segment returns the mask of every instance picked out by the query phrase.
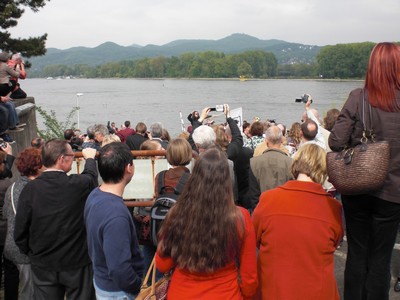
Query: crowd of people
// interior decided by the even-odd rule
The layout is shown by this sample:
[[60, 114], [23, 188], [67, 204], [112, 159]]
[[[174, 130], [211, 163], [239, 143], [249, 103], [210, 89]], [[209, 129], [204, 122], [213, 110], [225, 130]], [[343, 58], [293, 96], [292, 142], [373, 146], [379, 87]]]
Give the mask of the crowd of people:
[[[129, 120], [119, 127], [114, 123], [89, 125], [85, 133], [70, 128], [64, 132], [64, 139], [44, 140], [40, 138], [33, 139], [30, 147], [13, 156], [12, 147], [6, 139], [0, 140], [0, 246], [6, 299], [135, 299], [143, 283], [144, 277], [152, 262], [157, 266], [159, 279], [164, 272], [171, 275], [166, 299], [340, 299], [334, 272], [334, 253], [347, 234], [348, 251], [344, 279], [344, 300], [388, 299], [391, 279], [391, 257], [400, 223], [400, 200], [398, 190], [400, 179], [400, 46], [390, 43], [379, 43], [372, 51], [363, 88], [352, 91], [342, 110], [330, 109], [321, 121], [317, 110], [312, 107], [312, 96], [308, 95], [303, 111], [299, 111], [299, 122], [282, 124], [256, 117], [239, 128], [235, 120], [231, 118], [229, 105], [223, 105], [226, 122], [217, 125], [212, 119], [210, 107], [189, 113], [190, 128], [173, 139], [160, 122], [148, 125], [139, 121], [133, 129]], [[390, 165], [387, 178], [382, 188], [369, 194], [353, 195], [340, 195], [327, 177], [326, 153], [358, 144], [362, 138], [361, 99], [369, 102], [375, 139], [389, 141], [391, 149]], [[155, 184], [161, 175], [166, 188], [174, 191], [179, 184], [183, 186], [174, 206], [170, 208], [158, 232], [156, 245], [147, 236], [151, 214], [147, 208], [128, 209], [123, 200], [124, 189], [135, 175], [135, 158], [131, 150], [165, 150], [169, 170], [156, 175]], [[69, 174], [76, 152], [81, 152], [86, 164], [81, 174]], [[164, 190], [154, 184], [154, 199]], [[14, 160], [20, 176], [13, 176], [11, 171]], [[14, 78], [22, 78], [22, 67], [13, 73]], [[194, 160], [192, 171], [186, 166]]]

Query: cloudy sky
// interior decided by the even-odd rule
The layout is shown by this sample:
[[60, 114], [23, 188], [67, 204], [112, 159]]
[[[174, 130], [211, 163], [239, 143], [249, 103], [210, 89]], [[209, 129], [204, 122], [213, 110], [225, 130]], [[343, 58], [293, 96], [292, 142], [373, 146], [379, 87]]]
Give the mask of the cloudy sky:
[[48, 33], [47, 46], [62, 49], [78, 46], [95, 47], [107, 41], [111, 41], [123, 46], [138, 44], [143, 46], [149, 44], [162, 45], [177, 39], [221, 39], [233, 33], [245, 33], [261, 39], [277, 39], [305, 44], [318, 45], [370, 41], [374, 42], [387, 41], [400, 41], [400, 0], [394, 0], [196, 0], [107, 0], [52, 0], [36, 14], [27, 9], [16, 27], [10, 30], [14, 37], [38, 36], [44, 33]]

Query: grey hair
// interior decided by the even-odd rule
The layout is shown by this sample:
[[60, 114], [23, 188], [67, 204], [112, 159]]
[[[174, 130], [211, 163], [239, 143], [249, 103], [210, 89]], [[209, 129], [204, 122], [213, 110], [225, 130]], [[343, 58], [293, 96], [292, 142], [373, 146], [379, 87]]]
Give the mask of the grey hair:
[[108, 129], [105, 125], [101, 124], [96, 124], [94, 127], [94, 133], [97, 134], [101, 134], [103, 137], [107, 135], [108, 133], [109, 135], [109, 131]]
[[212, 145], [215, 145], [216, 139], [216, 135], [213, 129], [209, 126], [205, 125], [202, 125], [197, 128], [193, 131], [192, 137], [195, 143], [197, 144], [198, 148], [205, 149]]
[[265, 139], [269, 142], [274, 145], [280, 144], [282, 141], [282, 130], [277, 126], [272, 126], [268, 128], [265, 133]]
[[161, 123], [160, 122], [156, 122], [158, 123], [155, 123], [150, 126], [150, 130], [152, 137], [159, 138], [161, 138], [162, 134], [163, 127]]

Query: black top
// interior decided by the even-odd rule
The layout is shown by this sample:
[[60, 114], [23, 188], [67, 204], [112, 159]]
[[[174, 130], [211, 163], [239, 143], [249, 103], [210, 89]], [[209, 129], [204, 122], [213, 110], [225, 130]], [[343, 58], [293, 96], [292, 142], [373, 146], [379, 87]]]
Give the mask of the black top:
[[47, 171], [34, 180], [28, 183], [21, 193], [17, 209], [14, 235], [15, 241], [21, 252], [29, 256], [32, 264], [49, 271], [66, 271], [80, 268], [90, 263], [88, 254], [83, 216], [85, 203], [89, 194], [98, 184], [98, 176], [96, 164], [94, 159], [86, 159], [84, 171], [79, 175], [74, 174], [69, 176], [65, 173], [60, 171]]

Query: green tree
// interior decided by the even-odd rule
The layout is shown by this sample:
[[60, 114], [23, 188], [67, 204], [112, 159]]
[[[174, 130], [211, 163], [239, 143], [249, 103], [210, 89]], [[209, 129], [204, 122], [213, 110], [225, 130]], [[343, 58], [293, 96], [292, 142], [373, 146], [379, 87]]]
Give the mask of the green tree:
[[0, 5], [0, 38], [1, 44], [0, 46], [3, 51], [16, 52], [20, 52], [25, 57], [40, 56], [46, 54], [45, 43], [47, 38], [47, 34], [37, 37], [31, 37], [27, 39], [13, 38], [8, 30], [13, 27], [17, 26], [18, 20], [22, 15], [25, 12], [24, 7], [36, 12], [41, 8], [45, 6], [46, 2], [51, 0], [1, 0]]
[[317, 56], [317, 60], [319, 67], [319, 73], [326, 78], [359, 78], [363, 77], [366, 71], [368, 61], [370, 53], [375, 44], [370, 42], [363, 43], [339, 44], [332, 46], [327, 46], [321, 49], [320, 53]]
[[53, 138], [59, 138], [63, 139], [65, 130], [70, 128], [75, 129], [76, 123], [72, 122], [72, 118], [75, 114], [75, 112], [80, 108], [74, 107], [68, 114], [65, 122], [62, 122], [57, 119], [56, 114], [54, 110], [50, 110], [50, 112], [48, 112], [40, 106], [36, 106], [36, 110], [39, 114], [44, 120], [44, 124], [45, 128], [43, 129], [37, 129], [38, 135], [46, 140], [49, 140]]
[[244, 61], [238, 66], [237, 71], [238, 76], [244, 76], [249, 77], [252, 73], [252, 68], [250, 64], [245, 61]]

